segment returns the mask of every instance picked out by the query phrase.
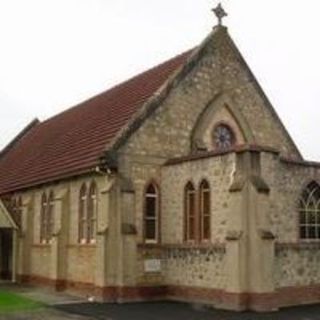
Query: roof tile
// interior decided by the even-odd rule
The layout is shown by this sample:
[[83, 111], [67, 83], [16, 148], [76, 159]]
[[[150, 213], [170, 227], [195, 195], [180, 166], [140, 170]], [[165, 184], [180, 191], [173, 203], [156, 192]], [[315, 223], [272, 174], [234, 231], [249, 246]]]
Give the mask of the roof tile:
[[9, 150], [0, 158], [0, 195], [40, 184], [53, 180], [86, 172], [99, 164], [99, 158], [104, 152], [106, 146], [142, 105], [148, 99], [162, 86], [172, 73], [184, 63], [190, 55], [190, 50], [117, 86], [53, 117], [41, 123], [37, 123], [21, 137], [11, 145]]

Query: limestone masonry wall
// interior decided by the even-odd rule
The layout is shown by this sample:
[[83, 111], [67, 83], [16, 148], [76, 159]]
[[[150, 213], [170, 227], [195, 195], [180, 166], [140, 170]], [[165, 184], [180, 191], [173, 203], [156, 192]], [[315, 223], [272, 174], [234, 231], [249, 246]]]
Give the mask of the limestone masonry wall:
[[262, 174], [271, 188], [269, 214], [272, 230], [276, 237], [276, 245], [274, 273], [276, 288], [297, 286], [320, 285], [320, 279], [319, 264], [320, 260], [319, 245], [314, 242], [307, 242], [299, 239], [299, 221], [298, 204], [302, 191], [307, 184], [314, 180], [320, 182], [320, 168], [309, 166], [304, 166], [280, 161], [276, 155], [266, 154], [262, 158]]
[[[43, 188], [33, 189], [23, 195], [24, 201], [28, 204], [25, 213], [23, 229], [27, 232], [26, 237], [22, 238], [21, 246], [25, 246], [26, 250], [30, 250], [30, 255], [26, 255], [23, 261], [20, 261], [20, 270], [21, 275], [36, 279], [59, 280], [83, 283], [89, 283], [94, 284], [95, 280], [95, 270], [97, 265], [96, 252], [96, 244], [79, 244], [78, 240], [79, 210], [79, 194], [82, 183], [86, 182], [89, 185], [94, 178], [96, 180], [98, 191], [97, 207], [99, 208], [101, 200], [99, 194], [105, 183], [106, 177], [100, 177], [87, 177], [75, 179], [74, 180], [53, 185], [48, 185]], [[44, 244], [40, 242], [40, 227], [41, 197], [43, 192], [47, 192], [53, 190], [55, 196], [54, 205], [54, 235], [51, 242]], [[56, 251], [53, 248], [58, 240], [60, 250]], [[29, 237], [32, 238], [28, 247], [27, 242]], [[55, 269], [59, 270], [57, 275]], [[105, 216], [109, 213], [105, 211]]]
[[228, 190], [235, 167], [235, 156], [232, 154], [224, 156], [183, 163], [178, 165], [167, 166], [162, 169], [162, 184], [161, 182], [163, 200], [161, 205], [162, 227], [162, 242], [172, 244], [183, 243], [184, 203], [184, 189], [189, 180], [193, 183], [196, 190], [198, 189], [200, 184], [203, 179], [207, 180], [210, 186], [211, 196], [211, 243], [221, 243], [225, 242], [228, 206], [230, 194]]
[[249, 129], [253, 137], [251, 143], [275, 148], [280, 150], [284, 155], [299, 158], [295, 148], [278, 119], [271, 110], [267, 101], [262, 94], [238, 55], [235, 51], [230, 39], [221, 31], [211, 42], [206, 44], [206, 48], [201, 54], [195, 67], [191, 69], [185, 78], [180, 79], [179, 85], [175, 86], [162, 104], [142, 125], [129, 139], [123, 149], [124, 153], [146, 155], [155, 155], [163, 157], [173, 157], [185, 155], [190, 152], [192, 130], [195, 126], [200, 116], [208, 106], [212, 105], [222, 95], [226, 95], [229, 99], [224, 103], [229, 104], [240, 113], [244, 121], [250, 125]]
[[164, 284], [172, 286], [183, 286], [207, 288], [220, 289], [224, 289], [226, 284], [226, 276], [224, 272], [225, 268], [225, 248], [216, 246], [217, 247], [199, 248], [167, 248], [163, 250], [162, 258], [163, 264], [162, 264], [164, 276]]
[[276, 249], [275, 270], [275, 283], [277, 288], [286, 287], [307, 286], [320, 284], [320, 270], [319, 266], [320, 262], [320, 254], [319, 245], [300, 244], [299, 246], [280, 246]]

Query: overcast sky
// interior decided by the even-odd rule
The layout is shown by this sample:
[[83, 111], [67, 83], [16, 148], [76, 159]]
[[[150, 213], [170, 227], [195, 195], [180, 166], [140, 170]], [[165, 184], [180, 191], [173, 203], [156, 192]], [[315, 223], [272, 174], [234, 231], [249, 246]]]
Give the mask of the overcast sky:
[[[210, 0], [53, 0], [0, 0], [0, 149], [6, 145], [15, 135], [35, 117], [43, 120], [106, 89], [123, 80], [197, 45], [204, 39], [217, 21], [210, 10], [219, 2]], [[320, 124], [320, 43], [319, 39], [320, 21], [319, 16], [320, 2], [316, 0], [224, 0], [223, 4], [229, 15], [225, 21], [230, 33], [298, 146], [307, 159], [320, 160]]]

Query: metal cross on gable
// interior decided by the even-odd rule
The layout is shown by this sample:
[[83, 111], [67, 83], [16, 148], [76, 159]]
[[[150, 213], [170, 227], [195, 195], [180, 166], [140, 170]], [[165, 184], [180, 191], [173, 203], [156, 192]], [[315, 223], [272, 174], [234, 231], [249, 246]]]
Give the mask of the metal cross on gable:
[[221, 3], [219, 3], [216, 8], [212, 9], [212, 10], [218, 19], [218, 25], [222, 26], [222, 19], [228, 15], [222, 6]]

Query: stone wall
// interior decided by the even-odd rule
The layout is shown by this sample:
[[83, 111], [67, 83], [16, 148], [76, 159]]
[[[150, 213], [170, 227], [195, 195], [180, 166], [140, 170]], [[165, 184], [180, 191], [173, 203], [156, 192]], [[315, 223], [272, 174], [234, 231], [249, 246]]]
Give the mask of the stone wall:
[[275, 269], [275, 283], [277, 288], [302, 286], [319, 285], [320, 283], [320, 254], [319, 245], [311, 244], [301, 244], [297, 245], [279, 245], [276, 250]]
[[199, 54], [195, 57], [191, 67], [180, 78], [176, 79], [175, 84], [162, 104], [145, 120], [141, 126], [128, 140], [122, 151], [127, 154], [151, 155], [171, 158], [185, 155], [190, 153], [192, 131], [195, 127], [200, 117], [207, 108], [214, 107], [216, 101], [226, 96], [225, 104], [231, 105], [240, 114], [243, 121], [234, 120], [239, 126], [241, 122], [249, 124], [248, 128], [243, 126], [242, 130], [249, 131], [246, 136], [252, 136], [250, 143], [272, 147], [280, 150], [284, 155], [292, 157], [299, 158], [297, 151], [278, 118], [273, 111], [266, 98], [241, 59], [231, 40], [224, 29], [214, 31], [199, 50]]
[[96, 245], [68, 245], [68, 256], [66, 264], [67, 268], [67, 279], [65, 280], [83, 283], [88, 283], [95, 284], [95, 272], [97, 264], [96, 257]]
[[305, 186], [313, 180], [320, 182], [320, 168], [314, 166], [294, 164], [282, 161], [280, 161], [276, 155], [266, 154], [262, 157], [262, 174], [271, 188], [270, 199], [270, 217], [273, 231], [277, 238], [277, 241], [281, 243], [296, 242], [299, 240], [298, 227], [298, 201]]
[[270, 196], [269, 217], [272, 230], [276, 238], [275, 264], [274, 268], [275, 284], [277, 288], [288, 287], [294, 287], [314, 285], [320, 285], [320, 273], [318, 269], [320, 259], [319, 246], [314, 242], [307, 242], [299, 239], [299, 225], [298, 202], [304, 187], [313, 180], [320, 182], [320, 167], [305, 164], [293, 163], [286, 161], [280, 160], [278, 156], [270, 154], [263, 154], [261, 164], [262, 170], [262, 174], [271, 189]]
[[202, 180], [206, 179], [210, 185], [211, 197], [211, 243], [224, 243], [226, 234], [227, 217], [230, 194], [229, 189], [235, 167], [235, 154], [227, 155], [183, 163], [164, 167], [162, 171], [162, 181], [161, 185], [163, 201], [161, 207], [162, 239], [162, 243], [174, 244], [183, 242], [184, 202], [184, 188], [190, 180], [197, 191]]
[[[137, 271], [137, 284], [140, 286], [162, 286], [171, 287], [171, 286], [195, 288], [195, 287], [211, 289], [224, 289], [226, 283], [225, 264], [225, 247], [223, 244], [217, 245], [191, 246], [187, 245], [161, 245], [153, 247], [147, 246], [140, 246], [138, 250]], [[148, 270], [145, 263], [157, 261], [161, 264], [159, 270]]]
[[[159, 167], [143, 166], [138, 169], [137, 164], [132, 165], [134, 174], [135, 190], [136, 219], [139, 232], [138, 240], [142, 242], [141, 234], [143, 214], [143, 193], [146, 183], [151, 179], [155, 180], [161, 176], [161, 180], [158, 180], [161, 194], [161, 208], [160, 212], [161, 222], [161, 243], [153, 247], [143, 245], [138, 249], [137, 266], [137, 285], [175, 285], [221, 289], [225, 284], [224, 264], [225, 252], [224, 245], [226, 230], [229, 195], [229, 188], [234, 168], [235, 154], [223, 156], [187, 162], [170, 166], [164, 166], [159, 173]], [[207, 180], [210, 186], [211, 194], [211, 241], [200, 244], [184, 244], [183, 234], [184, 206], [184, 187], [191, 180], [197, 190], [203, 178]], [[144, 264], [146, 260], [161, 260], [161, 269], [157, 272], [146, 272]]]
[[164, 278], [164, 283], [169, 286], [182, 286], [208, 288], [220, 289], [224, 289], [226, 284], [225, 265], [225, 250], [224, 246], [197, 248], [180, 247], [164, 249], [162, 257], [163, 265], [162, 263]]
[[52, 260], [51, 251], [50, 245], [33, 245], [30, 257], [31, 269], [31, 275], [49, 279], [51, 278], [51, 264]]
[[[98, 210], [98, 214], [105, 217], [98, 220], [97, 230], [100, 222], [103, 226], [106, 222], [108, 213], [107, 211], [102, 214], [99, 210], [108, 209], [101, 205], [103, 200], [100, 193], [104, 190], [108, 179], [104, 176], [88, 176], [68, 181], [63, 182], [53, 185], [48, 185], [43, 188], [32, 189], [22, 195], [26, 206], [23, 229], [26, 233], [25, 237], [21, 238], [21, 244], [26, 250], [30, 250], [30, 254], [19, 258], [25, 260], [18, 262], [21, 264], [20, 269], [21, 276], [28, 277], [35, 279], [44, 279], [59, 280], [83, 283], [95, 283], [96, 269], [97, 265], [96, 248], [96, 244], [78, 244], [78, 238], [79, 204], [79, 194], [81, 186], [85, 181], [89, 187], [91, 181], [95, 180], [98, 192], [97, 206]], [[40, 243], [40, 227], [41, 197], [43, 192], [47, 192], [53, 190], [55, 195], [54, 208], [54, 233], [55, 235], [50, 243], [44, 244]], [[26, 246], [28, 237], [31, 237], [31, 241], [30, 246]], [[58, 243], [58, 252], [54, 248], [56, 243]], [[33, 219], [26, 218], [26, 216], [31, 217]]]

